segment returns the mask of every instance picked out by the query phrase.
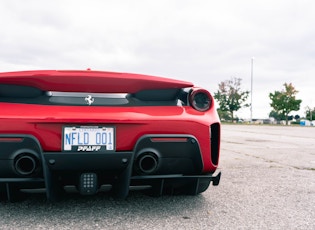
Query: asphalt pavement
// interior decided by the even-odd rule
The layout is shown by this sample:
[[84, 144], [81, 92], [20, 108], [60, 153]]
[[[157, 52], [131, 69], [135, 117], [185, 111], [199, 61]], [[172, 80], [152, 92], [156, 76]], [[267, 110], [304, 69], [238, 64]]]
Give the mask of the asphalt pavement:
[[33, 194], [25, 201], [18, 203], [0, 202], [0, 229], [144, 229], [315, 229], [315, 127], [285, 126], [231, 125], [222, 125], [221, 156], [218, 171], [222, 172], [220, 186], [212, 186], [205, 192], [197, 196], [173, 196], [153, 197], [147, 196], [139, 191], [132, 191], [126, 200], [116, 200], [105, 194], [84, 197], [72, 195], [57, 203], [47, 203], [43, 194]]

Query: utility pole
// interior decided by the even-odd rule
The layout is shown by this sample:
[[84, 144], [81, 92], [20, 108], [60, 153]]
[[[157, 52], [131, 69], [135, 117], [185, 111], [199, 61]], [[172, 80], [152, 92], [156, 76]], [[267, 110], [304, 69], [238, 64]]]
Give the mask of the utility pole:
[[253, 118], [252, 119], [253, 107], [253, 71], [254, 57], [252, 57], [251, 60], [251, 97], [250, 112], [250, 121], [252, 124], [252, 120]]

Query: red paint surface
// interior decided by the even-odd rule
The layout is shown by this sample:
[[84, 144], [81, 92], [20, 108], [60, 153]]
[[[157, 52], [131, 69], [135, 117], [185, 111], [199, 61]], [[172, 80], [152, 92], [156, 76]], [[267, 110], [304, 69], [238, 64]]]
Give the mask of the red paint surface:
[[[211, 164], [210, 141], [209, 128], [211, 124], [220, 122], [214, 107], [205, 112], [199, 112], [189, 106], [152, 106], [130, 107], [69, 106], [49, 105], [42, 105], [11, 103], [0, 103], [1, 108], [0, 117], [0, 122], [1, 134], [28, 134], [32, 135], [38, 139], [42, 147], [43, 151], [61, 151], [62, 147], [62, 134], [63, 126], [78, 126], [83, 125], [108, 126], [114, 126], [116, 131], [116, 151], [132, 151], [136, 143], [140, 137], [146, 134], [187, 134], [196, 137], [200, 145], [204, 166], [203, 172], [214, 171], [217, 166]], [[43, 90], [75, 92], [135, 92], [145, 89], [154, 89], [192, 87], [192, 83], [163, 78], [132, 74], [89, 71], [25, 71], [21, 72], [0, 73], [0, 84], [17, 84], [37, 87]]]

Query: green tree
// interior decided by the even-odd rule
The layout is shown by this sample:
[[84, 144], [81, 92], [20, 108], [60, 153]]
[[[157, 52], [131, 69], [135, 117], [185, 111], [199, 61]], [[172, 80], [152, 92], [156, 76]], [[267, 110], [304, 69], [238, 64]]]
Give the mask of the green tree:
[[218, 114], [221, 119], [221, 120], [226, 121], [227, 121], [231, 120], [231, 116], [229, 112], [220, 110], [221, 109], [216, 110], [218, 111]]
[[285, 120], [285, 116], [283, 114], [279, 114], [279, 113], [273, 110], [269, 113], [269, 117], [273, 117], [274, 119], [278, 121], [283, 120]]
[[296, 111], [300, 109], [300, 105], [302, 101], [303, 100], [296, 99], [296, 94], [299, 92], [293, 87], [292, 83], [289, 84], [285, 83], [284, 84], [285, 89], [281, 91], [276, 91], [273, 93], [269, 93], [269, 97], [271, 100], [270, 106], [273, 108], [274, 112], [281, 116], [279, 117], [284, 117], [286, 121], [286, 126], [288, 123], [288, 116], [291, 111]]
[[308, 106], [304, 109], [306, 110], [305, 114], [306, 112], [306, 119], [310, 119], [311, 121], [314, 120], [315, 120], [315, 108], [311, 109], [312, 108]]
[[237, 78], [235, 77], [228, 80], [223, 81], [218, 85], [219, 87], [218, 91], [214, 94], [214, 98], [218, 101], [219, 105], [219, 109], [218, 110], [219, 114], [229, 113], [232, 121], [233, 123], [234, 117], [234, 112], [238, 111], [240, 108], [244, 107], [248, 107], [249, 105], [245, 103], [249, 95], [249, 91], [242, 91], [241, 88], [241, 78]]

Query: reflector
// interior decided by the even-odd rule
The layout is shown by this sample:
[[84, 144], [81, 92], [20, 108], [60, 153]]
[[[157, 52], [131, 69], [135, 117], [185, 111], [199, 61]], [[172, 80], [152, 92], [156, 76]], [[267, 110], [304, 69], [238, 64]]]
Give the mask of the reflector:
[[0, 137], [0, 142], [22, 142], [23, 140], [23, 138], [15, 137]]

